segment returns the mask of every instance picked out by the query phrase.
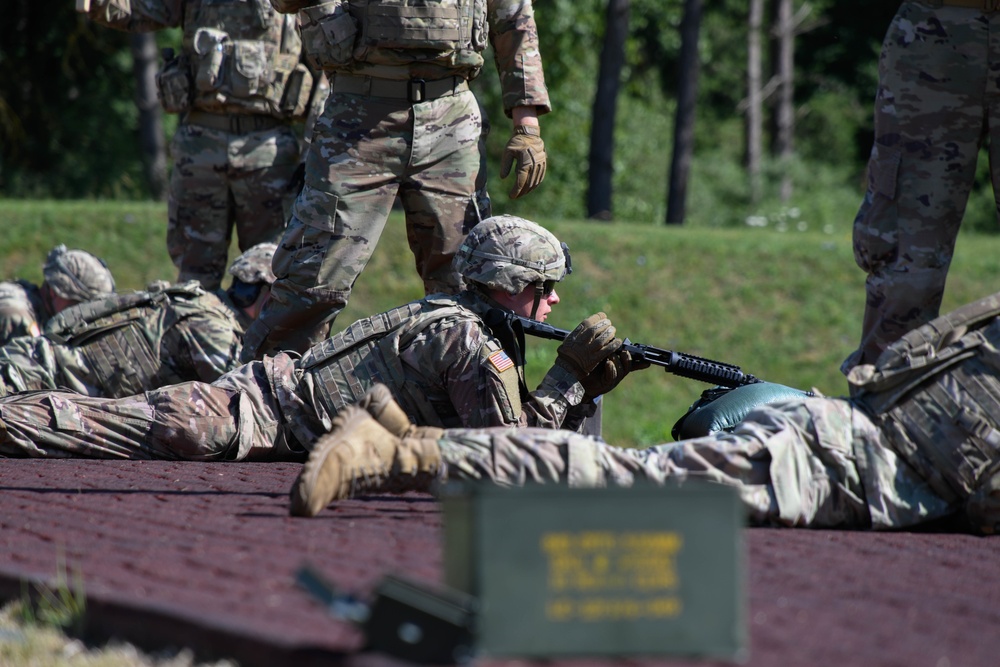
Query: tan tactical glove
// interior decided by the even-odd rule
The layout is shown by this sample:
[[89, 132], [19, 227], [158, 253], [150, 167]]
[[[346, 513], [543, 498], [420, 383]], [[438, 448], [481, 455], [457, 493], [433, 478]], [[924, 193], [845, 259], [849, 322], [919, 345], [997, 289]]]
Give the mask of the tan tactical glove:
[[571, 331], [557, 349], [557, 358], [555, 363], [568, 371], [581, 381], [589, 375], [597, 366], [621, 347], [622, 341], [615, 337], [616, 329], [604, 312], [599, 312], [587, 318]]
[[537, 126], [529, 125], [516, 125], [513, 134], [506, 146], [502, 157], [500, 179], [507, 178], [515, 159], [517, 163], [516, 172], [516, 180], [509, 194], [510, 198], [515, 199], [531, 191], [541, 183], [545, 176], [547, 159], [543, 141], [540, 136], [540, 130]]
[[629, 350], [621, 349], [608, 357], [602, 362], [586, 377], [581, 381], [585, 391], [584, 401], [592, 400], [613, 390], [624, 378], [630, 372], [650, 367], [649, 361], [634, 360]]

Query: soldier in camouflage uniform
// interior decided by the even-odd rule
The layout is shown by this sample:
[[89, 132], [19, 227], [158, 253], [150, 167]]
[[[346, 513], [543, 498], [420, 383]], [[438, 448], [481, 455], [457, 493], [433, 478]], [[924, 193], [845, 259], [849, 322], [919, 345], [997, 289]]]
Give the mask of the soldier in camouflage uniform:
[[207, 292], [194, 282], [114, 295], [67, 308], [49, 321], [41, 337], [15, 339], [0, 348], [0, 396], [28, 391], [63, 388], [91, 396], [110, 397], [128, 396], [169, 384], [192, 380], [211, 382], [237, 366], [242, 333], [265, 301], [274, 278], [270, 265], [276, 244], [266, 243], [255, 246], [236, 259], [231, 266], [232, 284], [226, 291]]
[[868, 166], [869, 185], [854, 224], [854, 245], [857, 264], [867, 273], [866, 302], [860, 346], [841, 366], [846, 375], [856, 364], [873, 363], [891, 342], [938, 315], [956, 239], [975, 177], [979, 147], [990, 141], [992, 186], [1000, 206], [1000, 167], [994, 154], [1000, 143], [1000, 118], [994, 118], [994, 99], [1000, 91], [1000, 83], [992, 70], [1000, 55], [1000, 46], [993, 37], [1000, 28], [1000, 13], [993, 3], [976, 0], [939, 0], [932, 2], [903, 1], [886, 34], [879, 63], [879, 83], [874, 112], [875, 138]]
[[[568, 250], [551, 233], [528, 221], [507, 215], [485, 220], [470, 233], [454, 261], [470, 287], [458, 295], [435, 295], [357, 322], [297, 359], [285, 352], [246, 364], [211, 383], [189, 382], [118, 400], [83, 397], [67, 392], [36, 393], [0, 399], [0, 417], [5, 429], [0, 441], [0, 453], [5, 456], [186, 459], [199, 460], [303, 460], [312, 443], [330, 429], [338, 412], [362, 398], [373, 412], [398, 400], [408, 420], [438, 426], [574, 426], [593, 411], [593, 399], [614, 388], [634, 366], [603, 312], [585, 319], [560, 345], [555, 364], [533, 393], [524, 386], [519, 320], [512, 315], [543, 319], [559, 300], [554, 285], [568, 273]], [[389, 388], [375, 398], [365, 393], [380, 382]]]
[[174, 161], [169, 188], [167, 249], [178, 271], [178, 283], [197, 279], [206, 290], [218, 289], [224, 276], [233, 228], [242, 252], [259, 243], [276, 241], [284, 228], [293, 175], [301, 161], [301, 144], [292, 123], [309, 115], [313, 90], [314, 75], [301, 60], [301, 40], [293, 17], [276, 13], [266, 0], [92, 0], [88, 16], [100, 24], [119, 30], [142, 32], [179, 26], [183, 32], [181, 54], [167, 59], [157, 77], [158, 96], [165, 111], [181, 115], [170, 149]]
[[[762, 405], [751, 411], [733, 429], [638, 451], [612, 447], [595, 438], [561, 430], [499, 428], [446, 430], [410, 426], [400, 409], [383, 403], [377, 412], [353, 405], [340, 413], [330, 434], [318, 440], [291, 492], [293, 514], [312, 516], [332, 501], [360, 494], [428, 490], [433, 479], [480, 479], [503, 485], [520, 485], [528, 482], [561, 483], [579, 487], [628, 486], [641, 479], [661, 483], [670, 480], [701, 479], [737, 487], [751, 523], [761, 525], [865, 529], [905, 528], [940, 519], [956, 517], [965, 529], [986, 533], [1000, 531], [1000, 293], [916, 328], [890, 347], [876, 365], [860, 365], [849, 374], [853, 398], [799, 397]], [[700, 409], [724, 411], [774, 393], [764, 383], [740, 387]]]
[[551, 110], [543, 75], [532, 8], [530, 0], [402, 0], [392, 3], [369, 0], [271, 0], [281, 12], [298, 12], [306, 54], [331, 75], [332, 87], [324, 112], [315, 125], [313, 144], [307, 157], [306, 180], [275, 258], [276, 281], [270, 302], [245, 336], [244, 362], [279, 349], [306, 350], [313, 329], [330, 324], [346, 305], [354, 283], [367, 264], [382, 233], [395, 197], [399, 197], [406, 215], [407, 239], [426, 293], [458, 293], [462, 282], [450, 262], [468, 230], [491, 213], [483, 183], [477, 188], [484, 123], [480, 108], [468, 85], [485, 64], [481, 52], [491, 43], [500, 77], [504, 108], [515, 124], [501, 164], [501, 178], [516, 164], [516, 180], [510, 196], [518, 197], [534, 189], [545, 176], [546, 158], [537, 117]]
[[114, 279], [103, 260], [82, 250], [69, 250], [63, 245], [57, 245], [48, 255], [43, 268], [43, 281], [41, 285], [36, 285], [24, 280], [0, 282], [0, 346], [15, 338], [25, 336], [38, 336], [48, 320], [62, 310], [75, 304], [101, 297], [115, 291]]

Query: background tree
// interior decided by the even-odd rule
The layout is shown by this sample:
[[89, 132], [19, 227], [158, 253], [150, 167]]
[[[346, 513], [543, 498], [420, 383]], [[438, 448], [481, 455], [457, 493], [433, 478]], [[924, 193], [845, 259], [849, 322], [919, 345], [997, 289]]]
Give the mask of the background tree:
[[679, 61], [680, 72], [677, 96], [673, 150], [668, 188], [666, 224], [683, 224], [686, 213], [687, 189], [694, 146], [694, 129], [697, 103], [698, 81], [700, 68], [698, 48], [701, 23], [702, 0], [684, 0], [684, 16], [681, 26], [681, 49]]
[[162, 119], [163, 115], [156, 91], [155, 79], [159, 66], [159, 56], [155, 36], [151, 33], [133, 33], [129, 37], [133, 62], [133, 73], [136, 93], [135, 98], [138, 111], [138, 139], [147, 183], [152, 197], [158, 201], [166, 198], [168, 182], [166, 140]]
[[596, 92], [594, 97], [590, 141], [587, 201], [587, 218], [607, 221], [612, 219], [612, 187], [615, 119], [622, 72], [625, 64], [625, 46], [628, 35], [630, 0], [608, 0], [604, 34]]

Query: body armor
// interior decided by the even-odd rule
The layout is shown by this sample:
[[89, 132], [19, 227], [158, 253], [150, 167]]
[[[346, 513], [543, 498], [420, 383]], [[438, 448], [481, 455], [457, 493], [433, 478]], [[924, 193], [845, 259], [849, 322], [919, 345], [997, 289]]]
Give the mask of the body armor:
[[183, 381], [160, 357], [161, 341], [165, 332], [186, 316], [203, 309], [184, 309], [183, 303], [207, 294], [195, 281], [157, 291], [141, 291], [114, 295], [104, 299], [83, 303], [60, 312], [46, 324], [45, 335], [55, 342], [77, 348], [88, 362], [96, 378], [111, 397], [131, 396], [161, 386]]
[[311, 73], [300, 61], [302, 44], [292, 16], [278, 14], [266, 0], [200, 0], [188, 3], [183, 23], [183, 49], [180, 55], [167, 59], [157, 78], [157, 85], [164, 108], [169, 112], [185, 112], [193, 109], [214, 113], [266, 114], [279, 118], [304, 118], [307, 113], [313, 79]]
[[1000, 295], [994, 295], [958, 309], [910, 332], [886, 350], [873, 365], [858, 365], [848, 376], [856, 401], [881, 427], [887, 443], [925, 478], [936, 493], [949, 502], [965, 500], [993, 476], [1000, 454]]
[[345, 406], [357, 402], [373, 384], [380, 382], [386, 384], [411, 419], [420, 424], [439, 424], [441, 420], [437, 410], [422, 392], [416, 390], [404, 381], [404, 371], [399, 358], [399, 352], [428, 327], [443, 318], [455, 316], [479, 319], [471, 311], [456, 304], [454, 299], [445, 297], [411, 303], [356, 322], [342, 332], [313, 347], [302, 359], [299, 366], [305, 373], [313, 375], [317, 398], [323, 403], [328, 414], [336, 414]]
[[475, 78], [484, 63], [481, 54], [488, 43], [487, 0], [334, 0], [303, 9], [300, 14], [302, 36], [307, 56], [316, 67], [332, 71], [363, 74], [386, 78], [407, 78], [409, 65], [425, 63], [441, 66], [441, 76], [447, 75], [449, 70], [468, 79]]

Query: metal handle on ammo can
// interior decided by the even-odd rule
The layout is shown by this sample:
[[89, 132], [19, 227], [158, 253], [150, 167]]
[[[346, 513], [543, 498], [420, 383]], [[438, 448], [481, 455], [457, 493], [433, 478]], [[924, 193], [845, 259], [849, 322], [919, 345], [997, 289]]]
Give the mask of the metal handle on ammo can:
[[[761, 382], [758, 378], [744, 372], [737, 366], [704, 358], [642, 344], [636, 344], [626, 339], [622, 346], [635, 357], [648, 362], [652, 365], [663, 367], [666, 371], [679, 376], [731, 388]], [[563, 341], [570, 332], [529, 318], [519, 317], [525, 333], [548, 340]]]

